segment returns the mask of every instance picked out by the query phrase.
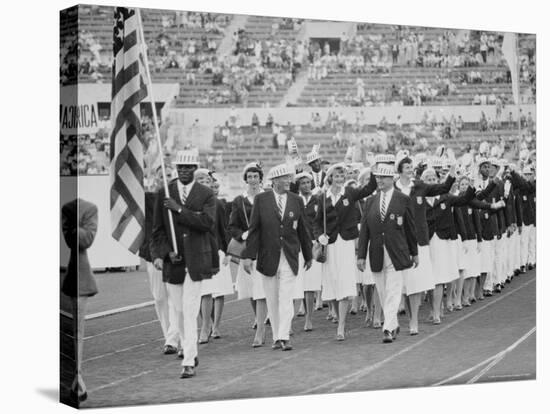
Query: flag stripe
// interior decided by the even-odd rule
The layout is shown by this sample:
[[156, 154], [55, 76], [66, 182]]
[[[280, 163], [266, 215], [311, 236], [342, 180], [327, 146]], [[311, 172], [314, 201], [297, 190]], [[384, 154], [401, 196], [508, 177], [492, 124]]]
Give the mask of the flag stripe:
[[115, 8], [113, 35], [113, 66], [111, 114], [113, 127], [111, 133], [110, 177], [111, 185], [110, 197], [111, 207], [111, 222], [112, 236], [133, 253], [138, 251], [144, 239], [145, 219], [145, 208], [143, 178], [143, 162], [144, 144], [142, 135], [139, 105], [147, 95], [147, 89], [144, 80], [143, 60], [141, 56], [143, 52], [141, 36], [138, 34], [139, 20], [133, 8]]

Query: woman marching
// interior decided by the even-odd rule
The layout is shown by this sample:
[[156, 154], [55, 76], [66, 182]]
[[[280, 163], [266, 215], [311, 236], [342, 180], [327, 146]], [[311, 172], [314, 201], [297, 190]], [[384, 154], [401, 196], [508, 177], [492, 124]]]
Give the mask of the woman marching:
[[452, 166], [444, 183], [428, 183], [414, 178], [415, 174], [412, 159], [406, 154], [400, 157], [396, 157], [397, 169], [399, 177], [395, 183], [395, 188], [411, 198], [413, 205], [413, 212], [415, 223], [419, 254], [419, 266], [415, 268], [410, 268], [403, 271], [404, 287], [407, 303], [410, 315], [409, 330], [410, 335], [418, 335], [418, 313], [423, 292], [435, 289], [435, 278], [432, 268], [432, 259], [430, 253], [428, 224], [426, 214], [428, 206], [424, 197], [432, 197], [448, 193], [455, 180], [455, 167]]
[[377, 186], [376, 181], [372, 175], [368, 184], [359, 189], [355, 189], [350, 186], [344, 187], [346, 179], [346, 168], [344, 162], [331, 166], [328, 170], [326, 176], [327, 190], [320, 195], [319, 207], [314, 222], [314, 237], [317, 242], [327, 246], [327, 259], [322, 265], [322, 299], [333, 303], [338, 319], [337, 340], [341, 341], [345, 339], [345, 324], [348, 307], [348, 299], [356, 295], [355, 254], [355, 240], [358, 236], [356, 201], [366, 197], [373, 193]]
[[[262, 191], [263, 171], [259, 164], [255, 163], [248, 163], [243, 170], [243, 179], [247, 185], [246, 191], [242, 195], [238, 195], [233, 201], [229, 224], [229, 232], [233, 240], [228, 247], [228, 254], [232, 254], [231, 244], [242, 244], [247, 238], [250, 218], [254, 201], [254, 197]], [[239, 266], [236, 285], [237, 285], [238, 299], [243, 299], [250, 298], [252, 308], [255, 315], [255, 321], [254, 326], [256, 333], [252, 346], [259, 347], [265, 343], [265, 321], [267, 314], [267, 308], [264, 289], [261, 278], [256, 275], [253, 269], [251, 274], [245, 272], [241, 263]]]
[[[322, 264], [314, 260], [310, 269], [306, 271], [303, 264], [303, 256], [299, 255], [300, 262], [299, 267], [301, 273], [303, 294], [305, 305], [305, 318], [304, 331], [309, 332], [313, 330], [312, 321], [312, 317], [314, 309], [314, 301], [316, 292], [321, 291], [321, 278]], [[306, 225], [313, 238], [313, 222], [318, 211], [319, 207], [319, 198], [312, 194], [312, 185], [313, 177], [308, 172], [303, 172], [296, 175], [295, 179], [300, 197], [303, 199], [305, 208]]]

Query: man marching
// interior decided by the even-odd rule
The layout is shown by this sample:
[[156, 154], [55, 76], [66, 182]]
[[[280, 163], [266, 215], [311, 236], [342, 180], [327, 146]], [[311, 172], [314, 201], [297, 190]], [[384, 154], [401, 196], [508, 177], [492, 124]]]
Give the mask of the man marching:
[[[157, 195], [153, 225], [153, 231], [151, 243], [151, 254], [154, 266], [163, 272], [163, 281], [167, 283], [168, 296], [177, 309], [177, 324], [183, 351], [183, 355], [181, 378], [193, 377], [198, 364], [197, 333], [197, 320], [201, 303], [201, 290], [202, 280], [209, 279], [213, 276], [213, 268], [217, 267], [219, 263], [213, 263], [213, 254], [209, 233], [214, 230], [216, 203], [212, 189], [194, 181], [194, 172], [199, 167], [198, 153], [194, 151], [178, 151], [174, 164], [179, 178], [170, 182], [167, 196], [162, 188]], [[177, 253], [173, 250], [168, 210], [171, 210], [174, 223]]]
[[409, 197], [398, 191], [394, 190], [393, 178], [394, 174], [394, 166], [389, 164], [378, 164], [375, 172], [378, 188], [377, 194], [367, 199], [364, 213], [361, 224], [357, 260], [357, 266], [360, 271], [364, 271], [366, 266], [367, 247], [369, 249], [370, 265], [379, 295], [385, 318], [383, 329], [384, 333], [383, 342], [390, 343], [396, 339], [399, 329], [397, 315], [402, 293], [403, 281], [402, 270], [418, 265], [418, 249], [411, 201]]
[[304, 267], [307, 271], [312, 265], [312, 245], [311, 236], [307, 228], [304, 212], [304, 203], [299, 196], [288, 191], [293, 172], [285, 163], [275, 167], [269, 172], [268, 177], [272, 182], [272, 191], [257, 194], [254, 200], [246, 246], [243, 254], [244, 260], [243, 267], [247, 273], [252, 273], [252, 260], [257, 260], [256, 268], [260, 275], [254, 276], [262, 278], [273, 335], [273, 349], [281, 349], [287, 351], [292, 349], [289, 339], [289, 335], [293, 313], [293, 297], [295, 280], [299, 270], [299, 261], [298, 256], [301, 249], [304, 260]]

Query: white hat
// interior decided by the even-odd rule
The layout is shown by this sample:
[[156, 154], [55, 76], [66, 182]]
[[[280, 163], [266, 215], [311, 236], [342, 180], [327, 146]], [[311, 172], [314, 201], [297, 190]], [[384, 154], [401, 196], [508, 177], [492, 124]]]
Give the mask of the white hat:
[[318, 152], [318, 147], [317, 149], [315, 145], [311, 152], [307, 153], [306, 158], [306, 163], [308, 164], [312, 162], [321, 158], [320, 154]]
[[376, 169], [374, 173], [372, 173], [376, 176], [389, 176], [393, 177], [395, 174], [395, 170], [394, 166], [395, 165], [382, 163], [383, 164], [378, 164]]
[[401, 150], [399, 151], [398, 151], [395, 157], [395, 162], [396, 166], [405, 158], [410, 157], [409, 151], [407, 150]]
[[478, 166], [480, 166], [485, 163], [490, 163], [490, 160], [488, 158], [484, 157], [479, 157], [477, 161]]
[[440, 157], [434, 157], [431, 161], [430, 163], [432, 168], [442, 168], [444, 163], [442, 158]]
[[270, 169], [267, 176], [268, 179], [271, 180], [275, 178], [287, 175], [293, 175], [295, 172], [286, 163], [284, 164], [280, 164]]
[[309, 180], [313, 180], [313, 178], [311, 174], [307, 172], [301, 172], [295, 176], [295, 182], [297, 182], [302, 178], [308, 178]]
[[199, 158], [199, 154], [197, 149], [193, 149], [189, 150], [183, 150], [177, 151], [176, 158], [172, 161], [172, 165], [196, 165], [197, 167], [200, 165]]
[[198, 168], [194, 173], [194, 177], [198, 177], [197, 176], [202, 174], [205, 175], [210, 175], [210, 171], [208, 169], [204, 168]]
[[330, 166], [327, 171], [326, 173], [326, 177], [332, 176], [336, 169], [340, 168], [344, 170], [345, 172], [346, 168], [346, 164], [342, 162], [341, 163], [337, 163]]
[[378, 163], [387, 164], [395, 163], [395, 156], [392, 154], [377, 154], [374, 159], [375, 164], [380, 164]]
[[246, 174], [247, 170], [251, 169], [252, 168], [256, 168], [261, 170], [262, 169], [260, 165], [256, 162], [252, 162], [245, 165], [245, 167], [243, 169], [243, 175]]

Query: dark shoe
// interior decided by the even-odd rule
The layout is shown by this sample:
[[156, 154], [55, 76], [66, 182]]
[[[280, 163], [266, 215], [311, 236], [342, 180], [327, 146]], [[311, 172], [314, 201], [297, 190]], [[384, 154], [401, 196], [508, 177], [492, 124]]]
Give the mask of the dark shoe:
[[189, 378], [195, 376], [195, 372], [194, 367], [188, 366], [184, 366], [180, 376], [180, 378], [184, 379], [185, 378]]
[[163, 349], [163, 354], [167, 355], [172, 354], [174, 354], [178, 352], [177, 348], [171, 345], [165, 345]]
[[517, 276], [521, 273], [519, 269], [515, 269], [514, 272], [514, 276]]
[[291, 345], [289, 340], [281, 340], [282, 351], [289, 351], [293, 349], [292, 345]]
[[534, 266], [531, 264], [529, 264], [527, 268], [529, 271], [534, 269]]
[[212, 338], [215, 339], [220, 339], [221, 337], [221, 336], [218, 331], [214, 332], [214, 330], [211, 335]]
[[416, 328], [411, 328], [409, 332], [411, 336], [415, 336], [418, 335], [418, 329]]
[[87, 396], [87, 392], [85, 392], [82, 394], [78, 395], [78, 393], [73, 390], [71, 390], [70, 393], [70, 399], [74, 401], [83, 402], [87, 399], [88, 395]]
[[253, 330], [257, 329], [257, 324], [255, 321], [252, 327], [252, 329], [255, 329]]
[[345, 340], [345, 336], [342, 334], [337, 334], [336, 339], [338, 341], [343, 341]]
[[280, 340], [277, 340], [273, 342], [272, 347], [273, 350], [281, 349], [282, 348], [282, 344]]
[[492, 297], [493, 295], [493, 293], [491, 291], [487, 290], [484, 291], [484, 296], [487, 297]]
[[178, 355], [177, 355], [179, 359], [184, 359], [183, 349], [179, 349], [178, 351]]
[[201, 344], [206, 344], [210, 341], [209, 340], [208, 338], [204, 339], [200, 339], [198, 343]]
[[349, 313], [352, 315], [356, 315], [357, 314], [357, 310], [352, 308]]
[[497, 293], [501, 293], [501, 291], [502, 289], [500, 284], [497, 284], [494, 289], [494, 292]]
[[269, 318], [266, 318], [265, 323], [263, 323], [267, 326], [271, 326], [271, 324]]
[[383, 343], [392, 343], [393, 341], [392, 333], [390, 331], [386, 330], [384, 332]]
[[526, 271], [525, 266], [521, 266], [520, 269], [520, 273], [525, 273]]

